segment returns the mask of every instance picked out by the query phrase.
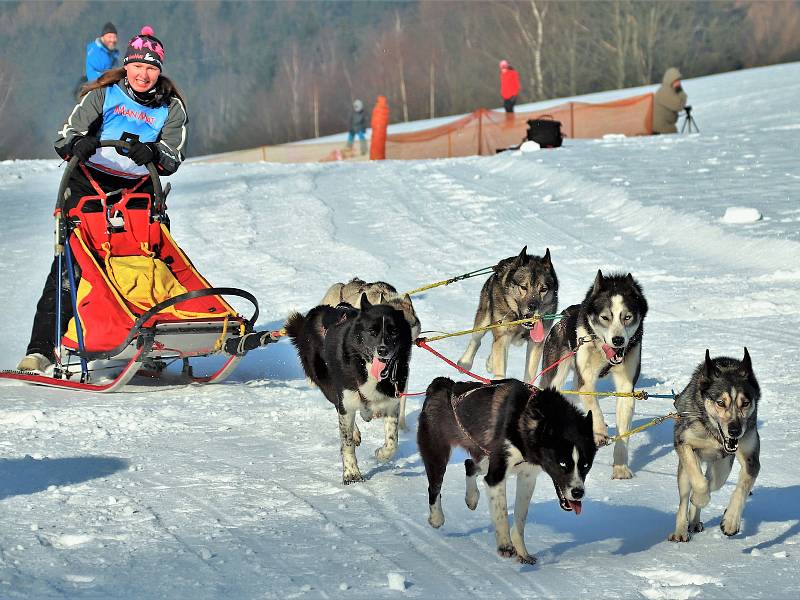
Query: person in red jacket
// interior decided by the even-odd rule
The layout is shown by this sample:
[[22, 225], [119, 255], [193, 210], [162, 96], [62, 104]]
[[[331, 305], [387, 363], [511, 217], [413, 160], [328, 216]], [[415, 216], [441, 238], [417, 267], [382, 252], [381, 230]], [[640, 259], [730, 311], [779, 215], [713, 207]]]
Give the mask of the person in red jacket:
[[519, 73], [504, 59], [500, 61], [499, 65], [500, 69], [500, 90], [503, 101], [504, 108], [507, 113], [513, 113], [515, 104], [520, 90]]

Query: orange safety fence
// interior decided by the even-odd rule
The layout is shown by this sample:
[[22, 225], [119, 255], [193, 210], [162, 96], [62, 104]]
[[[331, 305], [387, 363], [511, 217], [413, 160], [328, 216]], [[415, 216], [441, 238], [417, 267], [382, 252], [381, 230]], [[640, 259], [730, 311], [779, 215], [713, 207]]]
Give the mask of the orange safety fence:
[[526, 136], [528, 120], [545, 116], [561, 122], [563, 134], [571, 138], [598, 138], [608, 134], [622, 134], [627, 136], [648, 135], [652, 134], [653, 93], [649, 93], [625, 99], [603, 103], [570, 102], [532, 112], [502, 113], [481, 108], [455, 121], [436, 127], [414, 132], [388, 135], [386, 141], [386, 159], [422, 159], [495, 154], [496, 150], [519, 144]]
[[[453, 121], [436, 127], [405, 133], [385, 135], [385, 159], [423, 159], [495, 154], [496, 150], [519, 144], [526, 137], [527, 121], [547, 115], [562, 123], [562, 134], [570, 138], [599, 138], [608, 134], [622, 134], [627, 136], [652, 135], [653, 93], [648, 93], [624, 99], [602, 103], [570, 102], [531, 112], [503, 113], [482, 108]], [[204, 162], [270, 162], [293, 163], [344, 160], [363, 160], [367, 158], [345, 150], [343, 141], [331, 142], [312, 142], [264, 146], [200, 158]]]

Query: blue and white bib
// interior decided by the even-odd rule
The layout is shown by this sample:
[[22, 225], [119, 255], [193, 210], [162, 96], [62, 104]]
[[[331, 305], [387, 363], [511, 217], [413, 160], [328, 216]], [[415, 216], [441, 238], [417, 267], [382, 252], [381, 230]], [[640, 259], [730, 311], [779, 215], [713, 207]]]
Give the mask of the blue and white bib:
[[[150, 107], [140, 104], [125, 93], [120, 83], [107, 88], [103, 108], [102, 124], [99, 135], [99, 140], [137, 140], [141, 142], [156, 142], [167, 118], [169, 110], [167, 106]], [[148, 173], [146, 167], [137, 165], [130, 159], [118, 153], [116, 148], [109, 147], [98, 149], [89, 161], [93, 167], [113, 175], [130, 178], [136, 178]]]

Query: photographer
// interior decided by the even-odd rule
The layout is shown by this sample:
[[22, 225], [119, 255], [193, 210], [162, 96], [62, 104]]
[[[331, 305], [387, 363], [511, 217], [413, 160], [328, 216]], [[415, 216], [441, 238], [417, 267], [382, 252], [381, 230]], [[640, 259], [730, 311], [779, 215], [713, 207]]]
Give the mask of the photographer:
[[653, 134], [677, 133], [676, 124], [679, 112], [685, 109], [690, 110], [686, 105], [687, 95], [682, 89], [680, 80], [681, 74], [677, 68], [671, 67], [666, 70], [661, 85], [655, 94], [654, 101], [653, 124]]

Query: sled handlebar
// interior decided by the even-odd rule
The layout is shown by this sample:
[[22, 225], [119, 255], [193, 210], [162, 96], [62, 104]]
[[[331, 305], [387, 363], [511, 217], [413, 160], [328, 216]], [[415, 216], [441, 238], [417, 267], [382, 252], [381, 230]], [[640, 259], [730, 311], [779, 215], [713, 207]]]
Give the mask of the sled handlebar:
[[[162, 188], [160, 178], [155, 164], [151, 161], [146, 166], [151, 180], [153, 184], [153, 209], [156, 215], [163, 215], [165, 210], [163, 189]], [[58, 192], [55, 210], [57, 215], [62, 214], [65, 203], [68, 197], [68, 184], [72, 173], [79, 163], [78, 157], [73, 156], [69, 161], [61, 179]], [[130, 150], [131, 144], [126, 141], [120, 140], [102, 140], [99, 147], [112, 147], [123, 150]]]

